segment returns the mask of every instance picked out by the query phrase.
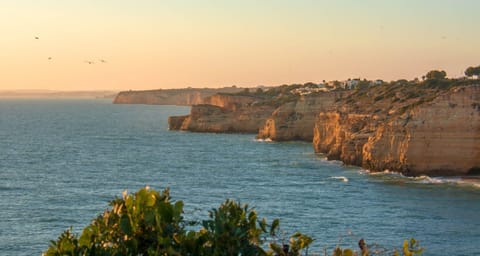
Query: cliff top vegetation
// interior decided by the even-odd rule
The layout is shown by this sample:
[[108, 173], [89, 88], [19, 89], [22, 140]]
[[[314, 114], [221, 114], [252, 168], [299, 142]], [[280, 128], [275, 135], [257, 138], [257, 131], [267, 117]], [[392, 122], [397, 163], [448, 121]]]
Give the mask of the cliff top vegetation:
[[381, 114], [401, 114], [410, 108], [431, 101], [440, 95], [455, 87], [480, 84], [480, 66], [467, 68], [465, 72], [466, 77], [458, 78], [447, 78], [447, 73], [442, 70], [433, 70], [424, 75], [421, 80], [417, 78], [411, 80], [401, 79], [394, 81], [386, 82], [381, 80], [351, 79], [342, 82], [338, 81], [323, 82], [318, 84], [312, 83], [283, 85], [266, 89], [259, 87], [255, 89], [246, 88], [239, 92], [233, 93], [219, 93], [223, 95], [231, 95], [255, 97], [257, 105], [269, 105], [277, 107], [286, 103], [296, 101], [302, 96], [312, 96], [328, 92], [348, 92], [335, 99], [339, 106], [343, 106], [346, 111], [354, 110], [358, 112]]
[[480, 85], [480, 80], [463, 78], [457, 79], [449, 79], [445, 77], [444, 71], [430, 71], [425, 77], [424, 81], [414, 80], [409, 81], [404, 79], [381, 84], [377, 86], [359, 87], [354, 90], [347, 96], [337, 99], [338, 104], [344, 106], [344, 110], [365, 113], [373, 113], [379, 115], [383, 114], [387, 115], [402, 114], [407, 110], [419, 105], [430, 102], [439, 96], [448, 93], [449, 90], [463, 86], [467, 86]]

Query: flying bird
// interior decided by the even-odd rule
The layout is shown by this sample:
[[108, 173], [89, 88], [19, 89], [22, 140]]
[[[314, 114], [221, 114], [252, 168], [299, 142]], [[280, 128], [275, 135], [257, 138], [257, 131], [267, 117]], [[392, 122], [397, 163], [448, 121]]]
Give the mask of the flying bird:
[[36, 37], [34, 38], [38, 40], [40, 38], [38, 36], [34, 36]]
[[98, 60], [103, 63], [107, 63], [107, 61], [103, 59]]
[[48, 57], [48, 60], [52, 60], [52, 57]]
[[92, 64], [96, 63], [95, 62], [91, 61], [85, 61], [85, 63]]

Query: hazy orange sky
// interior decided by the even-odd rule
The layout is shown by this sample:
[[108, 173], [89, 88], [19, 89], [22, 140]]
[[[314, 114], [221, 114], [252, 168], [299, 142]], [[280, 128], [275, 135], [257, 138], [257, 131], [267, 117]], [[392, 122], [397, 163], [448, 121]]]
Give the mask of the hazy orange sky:
[[472, 0], [338, 0], [334, 1], [308, 0], [285, 1], [281, 0], [204, 1], [118, 0], [7, 0], [0, 3], [0, 90], [46, 89], [55, 90], [133, 90], [158, 88], [243, 86], [274, 85], [360, 77], [387, 80], [420, 77], [431, 69], [445, 69], [450, 77], [459, 77], [467, 67], [480, 64], [480, 34], [478, 28], [480, 24], [480, 1]]

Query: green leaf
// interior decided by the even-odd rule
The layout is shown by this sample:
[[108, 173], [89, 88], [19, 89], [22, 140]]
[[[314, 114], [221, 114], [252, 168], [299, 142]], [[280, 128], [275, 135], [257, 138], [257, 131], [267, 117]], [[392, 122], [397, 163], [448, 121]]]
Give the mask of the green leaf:
[[267, 233], [266, 226], [267, 228], [267, 224], [265, 218], [261, 218], [263, 219], [260, 221], [259, 220], [259, 225], [261, 229], [264, 233]]
[[279, 245], [274, 243], [270, 243], [269, 246], [275, 253], [282, 255], [284, 255], [283, 248]]
[[132, 234], [132, 229], [129, 217], [126, 215], [122, 215], [120, 219], [120, 228], [122, 232], [129, 236], [133, 235]]
[[174, 214], [177, 218], [177, 216], [181, 216], [182, 212], [183, 214], [183, 209], [184, 205], [183, 201], [177, 201], [176, 203], [175, 201], [174, 208]]
[[148, 226], [154, 226], [155, 222], [155, 212], [152, 210], [147, 210], [146, 212], [145, 210], [144, 216], [145, 224]]
[[147, 195], [146, 196], [146, 204], [148, 207], [152, 207], [154, 206], [156, 202], [156, 198], [155, 194], [151, 193]]
[[274, 220], [271, 225], [270, 231], [270, 235], [275, 236], [276, 229], [278, 228], [280, 223], [279, 220], [280, 219], [274, 219]]

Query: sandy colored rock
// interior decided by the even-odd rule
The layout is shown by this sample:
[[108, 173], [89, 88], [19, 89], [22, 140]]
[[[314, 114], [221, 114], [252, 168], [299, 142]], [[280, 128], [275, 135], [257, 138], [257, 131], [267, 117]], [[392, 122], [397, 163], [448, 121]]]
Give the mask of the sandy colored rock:
[[[256, 101], [256, 97], [223, 95], [217, 95], [206, 100], [216, 105], [205, 104], [193, 105], [189, 116], [183, 117], [171, 117], [172, 122], [169, 125], [169, 129], [174, 130], [178, 129], [187, 131], [198, 132], [231, 133], [257, 133], [260, 127], [262, 127], [267, 117], [270, 116], [275, 107], [265, 105], [261, 106], [255, 106], [251, 104]], [[177, 124], [183, 119], [181, 126]]]
[[259, 99], [253, 96], [234, 95], [222, 94], [215, 94], [204, 99], [203, 104], [205, 104], [217, 106], [227, 110], [234, 111], [243, 107], [250, 105], [258, 100]]
[[[464, 86], [451, 89], [440, 93], [428, 101], [423, 98], [419, 98], [413, 104], [400, 106], [393, 111], [389, 109], [379, 111], [378, 115], [362, 113], [365, 109], [359, 108], [355, 113], [346, 113], [338, 110], [320, 113], [315, 125], [313, 145], [316, 152], [324, 153], [331, 159], [341, 160], [348, 164], [358, 165], [374, 171], [388, 170], [401, 172], [407, 175], [468, 175], [480, 169], [480, 86]], [[387, 113], [395, 113], [393, 116]]]
[[118, 93], [113, 102], [115, 104], [136, 104], [159, 105], [192, 105], [205, 103], [204, 99], [218, 93], [234, 93], [242, 90], [241, 88], [229, 87], [215, 89], [209, 88], [200, 89], [202, 88], [171, 89], [148, 90], [142, 91], [125, 91]]
[[410, 110], [403, 115], [381, 126], [365, 145], [363, 151], [364, 166], [378, 170], [389, 169], [402, 172], [408, 175], [419, 175], [423, 174], [434, 175], [466, 175], [480, 167], [480, 86], [471, 86], [470, 87], [454, 88], [452, 92], [440, 96], [430, 103], [424, 104]]
[[288, 141], [295, 140], [312, 141], [313, 137], [313, 129], [319, 112], [331, 109], [334, 105], [336, 97], [341, 97], [341, 93], [322, 93], [310, 96], [303, 96], [297, 101], [287, 103], [282, 105], [275, 110], [269, 118], [265, 121], [265, 125], [261, 128], [257, 136], [260, 139], [270, 139], [276, 141]]

